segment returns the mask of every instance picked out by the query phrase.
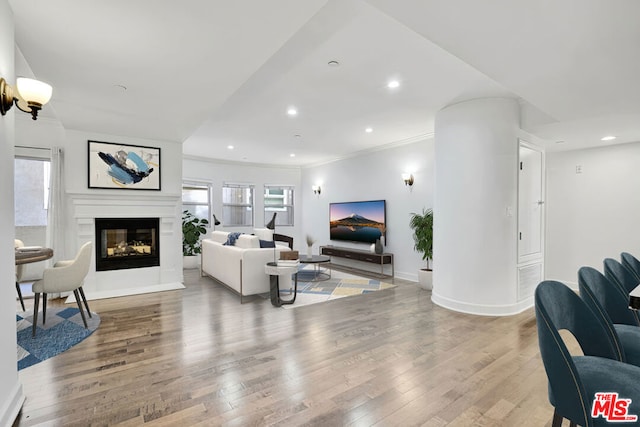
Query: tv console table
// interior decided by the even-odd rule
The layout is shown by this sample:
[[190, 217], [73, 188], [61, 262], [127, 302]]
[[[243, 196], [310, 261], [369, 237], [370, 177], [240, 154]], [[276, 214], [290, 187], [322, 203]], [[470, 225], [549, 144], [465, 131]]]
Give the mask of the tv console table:
[[387, 253], [377, 254], [369, 251], [333, 246], [320, 246], [320, 254], [329, 256], [349, 259], [357, 261], [367, 262], [380, 265], [380, 274], [384, 276], [389, 276], [384, 274], [384, 265], [389, 264], [391, 267], [391, 275], [388, 277], [394, 277], [394, 257], [392, 253]]

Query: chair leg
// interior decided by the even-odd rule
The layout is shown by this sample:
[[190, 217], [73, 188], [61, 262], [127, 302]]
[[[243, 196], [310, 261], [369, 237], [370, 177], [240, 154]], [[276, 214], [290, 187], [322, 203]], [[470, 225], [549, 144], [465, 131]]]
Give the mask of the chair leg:
[[40, 295], [40, 293], [35, 293], [34, 296], [34, 309], [32, 323], [32, 337], [35, 337], [36, 335], [37, 318], [38, 314]]
[[554, 411], [552, 423], [552, 427], [560, 427], [562, 426], [563, 418], [555, 409]]
[[91, 318], [92, 318], [91, 312], [89, 308], [88, 303], [86, 298], [82, 287], [79, 287], [78, 289], [82, 298], [83, 301], [86, 308], [87, 313], [90, 319]]
[[42, 321], [43, 325], [45, 324], [46, 320], [47, 299], [47, 293], [43, 293], [43, 317]]
[[82, 304], [78, 290], [78, 289], [73, 290], [75, 296], [78, 307], [86, 330], [88, 327]]
[[22, 309], [22, 311], [26, 311], [25, 308], [22, 295], [20, 286], [18, 282], [16, 282], [16, 286], [17, 294], [18, 294]]

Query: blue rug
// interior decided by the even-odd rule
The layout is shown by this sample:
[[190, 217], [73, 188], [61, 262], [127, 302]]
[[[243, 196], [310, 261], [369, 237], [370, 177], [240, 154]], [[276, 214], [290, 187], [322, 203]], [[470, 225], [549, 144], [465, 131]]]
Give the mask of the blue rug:
[[92, 318], [87, 317], [88, 330], [85, 328], [78, 308], [48, 307], [47, 312], [46, 324], [42, 326], [42, 312], [39, 311], [36, 338], [32, 338], [32, 324], [33, 314], [16, 314], [17, 326], [17, 340], [18, 370], [26, 368], [65, 351], [84, 340], [96, 330], [100, 323], [100, 318], [97, 314], [92, 312]]

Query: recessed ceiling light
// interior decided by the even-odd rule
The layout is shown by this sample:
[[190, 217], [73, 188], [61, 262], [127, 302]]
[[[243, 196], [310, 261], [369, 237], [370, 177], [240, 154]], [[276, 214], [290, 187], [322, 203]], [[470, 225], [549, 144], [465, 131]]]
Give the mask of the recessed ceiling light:
[[294, 116], [298, 113], [296, 108], [294, 107], [289, 107], [287, 111], [287, 114], [291, 116]]
[[296, 156], [295, 153], [291, 153], [290, 156], [291, 158], [292, 156], [292, 158]]
[[603, 141], [610, 141], [616, 139], [616, 136], [606, 136], [600, 139]]
[[229, 145], [228, 144], [227, 149], [232, 150], [234, 149], [234, 146], [233, 145]]
[[391, 80], [393, 81], [389, 81], [387, 85], [388, 88], [396, 88], [400, 86], [400, 82], [396, 80]]
[[367, 127], [365, 130], [365, 132], [369, 133], [373, 132], [373, 129], [371, 127]]
[[328, 65], [331, 67], [337, 67], [341, 64], [336, 60], [332, 60], [328, 62]]

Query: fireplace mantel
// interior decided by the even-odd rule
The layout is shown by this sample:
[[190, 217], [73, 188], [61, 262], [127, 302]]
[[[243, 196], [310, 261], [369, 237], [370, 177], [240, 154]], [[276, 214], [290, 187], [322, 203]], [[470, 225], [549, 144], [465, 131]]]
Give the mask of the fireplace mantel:
[[91, 241], [95, 244], [95, 218], [155, 217], [159, 218], [161, 252], [160, 257], [160, 266], [126, 270], [96, 271], [94, 254], [90, 271], [85, 281], [84, 289], [88, 299], [97, 299], [183, 288], [181, 240], [181, 194], [148, 194], [150, 193], [130, 190], [98, 190], [87, 193], [67, 193], [70, 204], [68, 213], [72, 222], [70, 226], [75, 229], [76, 241], [74, 251], [87, 241]]

